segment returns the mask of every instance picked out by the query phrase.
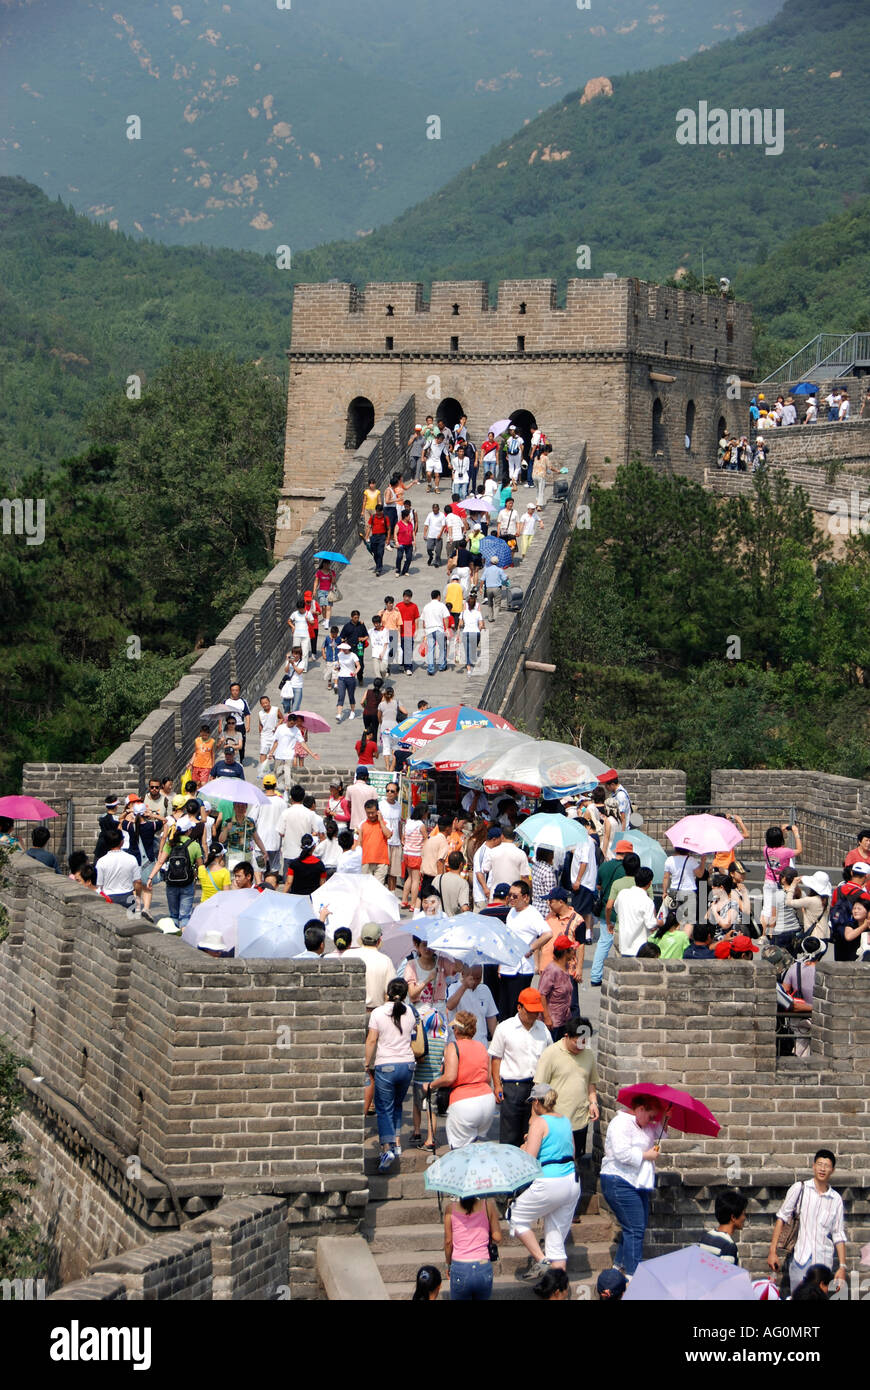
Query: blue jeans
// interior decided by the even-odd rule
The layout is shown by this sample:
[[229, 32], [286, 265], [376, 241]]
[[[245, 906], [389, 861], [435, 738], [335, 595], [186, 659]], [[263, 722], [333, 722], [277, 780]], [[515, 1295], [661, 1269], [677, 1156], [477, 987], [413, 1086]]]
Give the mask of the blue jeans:
[[434, 674], [436, 658], [438, 662], [438, 670], [446, 670], [446, 639], [444, 632], [430, 632], [426, 634], [427, 668], [429, 674]]
[[604, 964], [614, 942], [614, 936], [607, 928], [606, 924], [602, 922], [600, 926], [600, 934], [596, 947], [590, 974], [590, 981], [600, 984], [602, 977]]
[[352, 711], [355, 707], [356, 676], [339, 676], [337, 686], [337, 703], [339, 710], [343, 708], [345, 695], [347, 695], [350, 708]]
[[633, 1275], [642, 1259], [644, 1237], [648, 1221], [652, 1189], [637, 1189], [622, 1178], [612, 1175], [600, 1175], [601, 1190], [607, 1203], [620, 1223], [621, 1234], [613, 1262], [620, 1267], [626, 1275]]
[[405, 1064], [376, 1065], [374, 1069], [375, 1091], [375, 1106], [377, 1117], [380, 1144], [394, 1143], [398, 1138], [401, 1126], [402, 1106], [414, 1073], [414, 1064]]
[[195, 892], [195, 882], [188, 885], [180, 885], [166, 884], [168, 914], [183, 931], [190, 919], [193, 908]]
[[282, 698], [283, 713], [287, 714], [296, 711], [301, 708], [303, 692], [302, 687], [293, 691], [291, 696]]
[[491, 1298], [493, 1285], [493, 1265], [488, 1259], [486, 1262], [452, 1262], [450, 1273], [450, 1294], [451, 1302], [460, 1301], [487, 1301]]

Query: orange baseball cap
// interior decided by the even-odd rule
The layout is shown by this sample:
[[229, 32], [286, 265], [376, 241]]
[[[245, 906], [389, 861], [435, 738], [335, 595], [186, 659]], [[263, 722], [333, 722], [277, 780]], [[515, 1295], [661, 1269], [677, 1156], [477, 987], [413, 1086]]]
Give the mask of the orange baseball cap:
[[622, 839], [615, 845], [615, 852], [618, 854], [634, 852], [634, 847], [632, 843], [626, 839]]
[[518, 1004], [522, 1006], [530, 1013], [539, 1013], [543, 1014], [544, 1009], [542, 997], [538, 990], [530, 987], [520, 992], [518, 999]]

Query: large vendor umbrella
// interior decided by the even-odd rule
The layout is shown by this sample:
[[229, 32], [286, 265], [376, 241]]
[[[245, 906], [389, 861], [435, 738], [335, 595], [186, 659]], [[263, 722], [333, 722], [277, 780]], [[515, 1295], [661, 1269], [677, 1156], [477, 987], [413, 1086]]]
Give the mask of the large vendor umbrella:
[[619, 833], [618, 839], [628, 841], [640, 859], [641, 866], [649, 868], [653, 871], [654, 883], [662, 883], [666, 858], [666, 852], [656, 840], [640, 831], [631, 829]]
[[57, 817], [58, 813], [46, 803], [36, 798], [30, 796], [13, 794], [0, 798], [0, 816], [17, 821], [39, 821]]
[[260, 788], [244, 779], [221, 776], [212, 779], [199, 788], [198, 794], [205, 798], [218, 798], [233, 804], [258, 805], [267, 804], [269, 799]]
[[724, 817], [704, 813], [686, 816], [666, 830], [665, 834], [675, 848], [682, 848], [697, 854], [718, 853], [732, 850], [744, 837], [733, 822]]
[[372, 875], [353, 874], [338, 872], [312, 893], [311, 900], [315, 917], [324, 905], [330, 909], [330, 915], [325, 924], [328, 935], [332, 935], [339, 926], [346, 926], [352, 931], [355, 945], [359, 943], [359, 933], [366, 922], [374, 922], [383, 926], [400, 921], [400, 908], [396, 897]]
[[514, 969], [519, 967], [528, 949], [528, 943], [496, 917], [473, 913], [461, 913], [451, 917], [444, 914], [414, 919], [405, 925], [415, 935], [426, 941], [431, 950], [470, 965], [487, 964], [498, 964]]
[[496, 727], [483, 727], [477, 725], [445, 733], [428, 741], [408, 759], [408, 767], [415, 769], [446, 771], [456, 771], [472, 758], [491, 751], [502, 751], [513, 743], [530, 741], [529, 736], [515, 730]]
[[267, 891], [257, 894], [257, 901], [250, 904], [237, 919], [237, 956], [260, 958], [288, 958], [298, 954], [304, 949], [303, 931], [305, 923], [316, 916], [309, 895], [295, 895]]
[[325, 550], [316, 552], [313, 558], [316, 560], [326, 560], [334, 563], [345, 564], [350, 564], [349, 559], [343, 553]]
[[697, 1244], [640, 1263], [621, 1301], [754, 1301], [755, 1295], [748, 1271], [725, 1261], [705, 1251]]
[[719, 1134], [720, 1124], [704, 1104], [686, 1092], [666, 1085], [637, 1083], [623, 1088], [618, 1092], [617, 1100], [628, 1107], [635, 1096], [646, 1096], [658, 1098], [665, 1107], [665, 1122], [667, 1126], [686, 1133], [714, 1137]]
[[465, 764], [459, 773], [459, 779], [465, 785], [495, 792], [513, 788], [518, 794], [534, 797], [556, 798], [593, 789], [604, 764], [582, 750], [566, 744], [533, 739], [499, 753], [484, 755]]
[[262, 896], [255, 888], [218, 891], [195, 908], [182, 932], [182, 939], [188, 944], [195, 947], [206, 932], [216, 931], [221, 934], [227, 950], [236, 948], [238, 944], [238, 923], [240, 916]]
[[463, 729], [475, 729], [498, 728], [516, 732], [513, 725], [499, 715], [467, 705], [453, 705], [422, 709], [408, 717], [388, 731], [390, 737], [414, 748], [422, 747], [430, 741], [443, 735]]
[[489, 1142], [476, 1142], [453, 1150], [439, 1158], [424, 1171], [424, 1186], [427, 1190], [443, 1193], [455, 1198], [509, 1194], [543, 1176], [543, 1170], [538, 1160], [512, 1145]]
[[538, 813], [527, 818], [517, 825], [516, 834], [519, 839], [532, 846], [564, 850], [588, 843], [590, 838], [587, 831], [578, 821], [563, 815], [547, 813]]
[[499, 566], [505, 568], [513, 565], [513, 553], [505, 540], [495, 536], [487, 535], [480, 542], [479, 553], [484, 562], [494, 558]]

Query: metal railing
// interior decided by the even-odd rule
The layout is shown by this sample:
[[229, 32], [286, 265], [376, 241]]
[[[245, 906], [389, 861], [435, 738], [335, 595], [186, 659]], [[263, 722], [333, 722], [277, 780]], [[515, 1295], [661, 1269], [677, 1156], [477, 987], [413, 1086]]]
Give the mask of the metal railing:
[[852, 338], [855, 334], [820, 333], [772, 373], [762, 380], [761, 385], [783, 381], [787, 378], [802, 378], [813, 371], [822, 363], [826, 361]]
[[[45, 802], [58, 814], [42, 823], [50, 831], [50, 838], [44, 848], [55, 855], [62, 869], [74, 847], [75, 823], [75, 808], [73, 799], [59, 799]], [[32, 847], [31, 832], [41, 823], [32, 821], [15, 821], [12, 834], [19, 840], [24, 851]]]
[[816, 365], [818, 372], [835, 376], [844, 375], [856, 362], [870, 358], [870, 333], [854, 333], [836, 346], [823, 358]]
[[[730, 801], [728, 804], [694, 805], [686, 808], [686, 815], [706, 813], [719, 816], [732, 812], [740, 815], [749, 833], [735, 850], [736, 855], [749, 866], [763, 863], [766, 830], [772, 826], [797, 823], [802, 843], [801, 862], [839, 870], [846, 853], [855, 846], [858, 821], [838, 818], [807, 807], [770, 802], [744, 809]], [[642, 830], [669, 848], [664, 831], [681, 816], [675, 814], [672, 806], [647, 805], [641, 802], [635, 808], [643, 820]]]

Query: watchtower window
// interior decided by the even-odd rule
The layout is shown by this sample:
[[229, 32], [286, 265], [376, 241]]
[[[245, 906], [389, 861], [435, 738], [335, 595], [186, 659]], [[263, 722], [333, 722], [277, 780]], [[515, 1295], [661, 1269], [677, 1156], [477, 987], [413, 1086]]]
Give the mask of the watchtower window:
[[521, 302], [519, 305], [519, 315], [526, 315], [526, 302]]
[[663, 423], [663, 406], [660, 399], [656, 398], [653, 404], [652, 415], [652, 446], [653, 452], [663, 451], [665, 444], [665, 435]]
[[664, 354], [667, 355], [668, 353], [668, 341], [669, 340], [665, 339], [663, 349]]
[[687, 450], [691, 450], [694, 430], [696, 410], [695, 405], [693, 400], [689, 400], [686, 406], [685, 427], [685, 446]]
[[689, 350], [689, 354], [690, 358], [693, 358], [694, 354], [694, 345], [690, 344]]
[[691, 312], [690, 319], [690, 324], [694, 324], [695, 320], [695, 314]]
[[717, 347], [714, 351], [714, 363], [718, 363], [719, 355], [719, 350]]
[[458, 336], [452, 336], [450, 339], [450, 351], [455, 352], [459, 350], [459, 340]]
[[726, 341], [729, 343], [733, 342], [733, 323], [729, 321], [726, 325]]
[[517, 335], [516, 346], [517, 352], [522, 353], [525, 351], [525, 335]]
[[664, 318], [667, 320], [669, 317], [669, 307], [665, 305], [664, 310]]
[[394, 344], [394, 340], [392, 336], [387, 336], [385, 339], [385, 351], [392, 351]]
[[394, 317], [394, 306], [389, 304], [386, 307], [386, 317]]
[[452, 316], [459, 316], [460, 309], [458, 303], [454, 303], [452, 307]]

